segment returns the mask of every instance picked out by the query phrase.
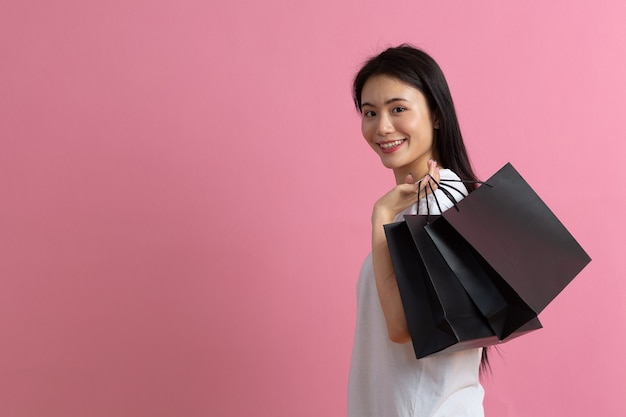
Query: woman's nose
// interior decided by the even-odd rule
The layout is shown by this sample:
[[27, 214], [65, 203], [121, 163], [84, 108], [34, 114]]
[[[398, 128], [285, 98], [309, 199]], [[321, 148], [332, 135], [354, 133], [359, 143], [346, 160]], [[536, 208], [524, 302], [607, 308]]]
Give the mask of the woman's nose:
[[394, 131], [394, 127], [391, 121], [387, 115], [381, 115], [379, 118], [377, 126], [377, 134], [381, 136], [384, 136]]

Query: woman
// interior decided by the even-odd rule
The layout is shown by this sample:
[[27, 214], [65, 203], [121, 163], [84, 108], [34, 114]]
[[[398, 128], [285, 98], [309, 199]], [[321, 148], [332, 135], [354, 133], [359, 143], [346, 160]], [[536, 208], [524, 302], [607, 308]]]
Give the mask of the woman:
[[[439, 213], [434, 197], [438, 200], [443, 211], [452, 205], [436, 186], [440, 179], [475, 180], [460, 131], [450, 92], [441, 69], [429, 55], [409, 45], [388, 49], [369, 60], [356, 75], [353, 85], [353, 99], [362, 119], [362, 133], [367, 142], [379, 156], [383, 165], [393, 171], [396, 185], [375, 203], [372, 212], [372, 252], [364, 262], [357, 287], [357, 320], [349, 383], [348, 417], [404, 417], [483, 416], [483, 389], [478, 380], [482, 349], [472, 349], [449, 354], [442, 354], [417, 360], [414, 353], [382, 225], [400, 220], [403, 214], [426, 214], [427, 209], [433, 214]], [[471, 192], [475, 187], [471, 182], [465, 185]]]

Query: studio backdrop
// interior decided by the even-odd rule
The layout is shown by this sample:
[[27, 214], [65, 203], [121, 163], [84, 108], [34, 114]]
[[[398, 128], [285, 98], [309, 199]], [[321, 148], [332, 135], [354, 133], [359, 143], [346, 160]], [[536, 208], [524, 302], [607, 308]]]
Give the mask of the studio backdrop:
[[428, 51], [441, 65], [448, 78], [472, 162], [483, 179], [511, 161], [594, 260], [541, 314], [542, 328], [491, 351], [492, 373], [485, 375], [487, 417], [622, 416], [626, 407], [623, 353], [626, 349], [626, 271], [623, 260], [625, 222], [620, 213], [626, 199], [622, 184], [626, 124], [626, 3], [620, 0], [527, 2], [402, 0], [394, 3], [342, 0], [257, 2], [253, 1], [154, 0], [148, 1], [2, 0], [0, 12], [0, 415], [15, 417], [121, 416], [338, 417], [345, 415], [347, 382], [355, 316], [355, 286], [359, 268], [369, 249], [371, 205], [395, 183], [360, 136], [360, 120], [351, 103], [350, 80], [364, 59], [386, 47], [407, 41]]

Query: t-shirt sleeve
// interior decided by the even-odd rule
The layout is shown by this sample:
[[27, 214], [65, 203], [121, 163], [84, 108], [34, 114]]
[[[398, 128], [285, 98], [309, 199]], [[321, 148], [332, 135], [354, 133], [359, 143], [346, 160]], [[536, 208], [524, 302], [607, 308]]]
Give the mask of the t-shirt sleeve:
[[450, 208], [454, 206], [453, 202], [444, 191], [441, 190], [441, 187], [445, 187], [448, 192], [457, 202], [464, 198], [469, 193], [463, 183], [458, 181], [460, 179], [453, 171], [444, 168], [440, 173], [441, 182], [446, 184], [446, 180], [449, 180], [448, 184], [453, 188], [442, 185], [436, 190], [434, 194], [430, 193], [427, 196], [420, 199], [419, 204], [418, 214], [425, 215], [429, 213], [432, 215], [438, 215]]

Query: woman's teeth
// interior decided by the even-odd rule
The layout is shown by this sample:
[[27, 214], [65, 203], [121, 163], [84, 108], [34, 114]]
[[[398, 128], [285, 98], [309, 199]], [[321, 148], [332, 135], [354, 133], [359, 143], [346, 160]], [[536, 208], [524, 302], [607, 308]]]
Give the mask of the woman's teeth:
[[404, 140], [396, 140], [396, 141], [384, 143], [381, 143], [379, 146], [384, 149], [389, 149], [400, 145]]

